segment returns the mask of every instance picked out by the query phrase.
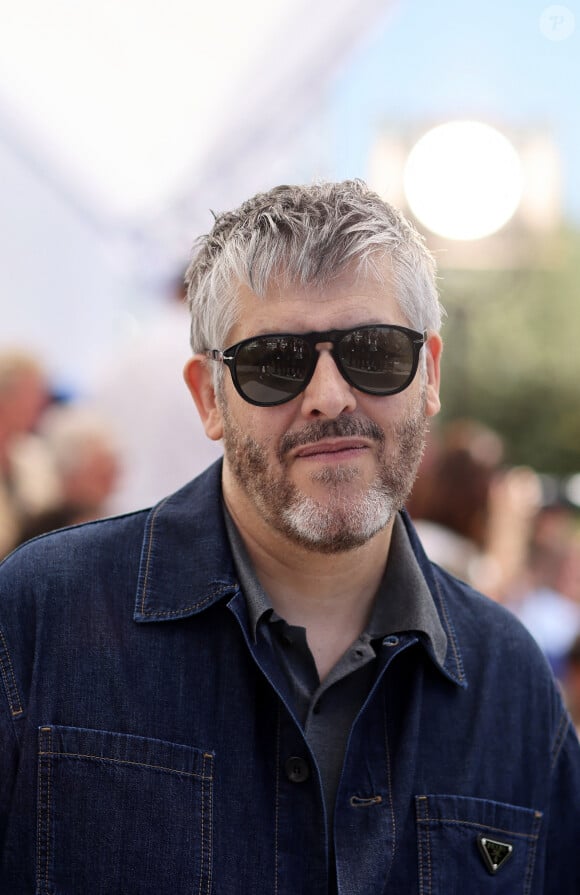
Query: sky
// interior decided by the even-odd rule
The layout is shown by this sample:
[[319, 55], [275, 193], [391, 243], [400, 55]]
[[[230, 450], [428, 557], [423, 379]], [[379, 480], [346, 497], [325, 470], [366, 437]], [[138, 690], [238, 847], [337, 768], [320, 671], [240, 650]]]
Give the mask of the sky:
[[467, 3], [456, 0], [440, 0], [436, 4], [423, 0], [409, 0], [399, 3], [343, 69], [334, 86], [329, 119], [335, 149], [333, 159], [336, 176], [350, 176], [365, 169], [372, 137], [381, 124], [430, 124], [454, 118], [474, 118], [504, 128], [544, 127], [552, 134], [561, 153], [564, 183], [564, 205], [566, 216], [580, 225], [580, 3], [574, 2], [564, 7], [521, 0]]
[[[214, 0], [214, 7], [182, 0], [164, 0], [161, 29], [159, 0], [125, 0], [118, 21], [116, 0], [95, 6], [64, 0], [47, 7], [43, 0], [0, 0], [0, 26], [12, 20], [14, 35], [0, 27], [0, 75], [0, 125], [0, 306], [4, 339], [24, 339], [45, 356], [56, 377], [73, 384], [89, 380], [102, 360], [160, 299], [165, 273], [155, 280], [156, 239], [163, 252], [175, 236], [190, 242], [211, 223], [211, 210], [220, 211], [277, 182], [368, 177], [371, 150], [383, 127], [419, 132], [448, 119], [479, 119], [506, 131], [535, 128], [547, 131], [554, 139], [562, 160], [564, 216], [577, 227], [580, 219], [580, 0], [557, 7], [521, 0], [468, 3], [451, 0], [335, 0], [314, 5], [308, 0], [284, 0], [296, 15], [282, 42], [262, 39], [277, 22], [265, 20], [271, 3], [255, 0], [254, 17], [222, 17], [231, 0]], [[36, 109], [58, 125], [45, 137], [10, 99], [10, 77], [34, 97]], [[175, 190], [157, 219], [138, 216], [154, 173]], [[196, 158], [205, 137], [204, 110], [211, 109], [218, 141], [210, 145], [201, 176], [188, 175], [187, 139]], [[170, 104], [160, 79], [169, 73], [174, 81]], [[59, 91], [70, 92], [68, 112], [59, 112]], [[217, 83], [220, 99], [211, 103], [207, 91]], [[219, 31], [220, 15], [231, 42], [227, 47]], [[201, 72], [187, 67], [203, 51]], [[181, 259], [182, 243], [168, 262], [173, 277], [175, 256]], [[136, 201], [134, 217], [118, 213]], [[199, 9], [216, 12], [213, 18], [195, 17]], [[90, 185], [81, 183], [83, 174], [95, 174]], [[131, 15], [139, 17], [141, 29], [131, 27]], [[181, 29], [175, 27], [177, 13], [184, 17]], [[59, 28], [57, 11], [70, 30]], [[69, 145], [62, 146], [64, 132], [71, 133]], [[14, 43], [17, 32], [23, 42], [19, 51]], [[111, 171], [108, 195], [103, 178]], [[12, 72], [5, 64], [11, 54]]]

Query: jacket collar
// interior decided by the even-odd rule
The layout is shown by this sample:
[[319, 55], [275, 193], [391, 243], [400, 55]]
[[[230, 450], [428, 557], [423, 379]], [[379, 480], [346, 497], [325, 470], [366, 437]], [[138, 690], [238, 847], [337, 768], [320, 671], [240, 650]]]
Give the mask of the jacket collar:
[[[222, 508], [221, 491], [221, 458], [197, 478], [155, 506], [147, 515], [139, 572], [134, 618], [138, 622], [156, 622], [182, 619], [200, 613], [225, 597], [234, 595], [240, 587], [230, 547]], [[409, 517], [403, 511], [402, 516], [416, 560], [426, 580], [447, 639], [447, 647], [444, 658], [429, 650], [432, 659], [445, 675], [459, 685], [467, 686], [458, 642], [450, 617], [445, 595], [422, 548]]]
[[138, 622], [155, 622], [185, 618], [201, 612], [228, 594], [233, 594], [239, 587], [229, 547], [221, 506], [221, 477], [222, 459], [213, 464], [200, 476], [155, 506], [148, 514], [143, 540], [134, 617]]
[[[447, 648], [444, 663], [438, 663], [444, 673], [453, 681], [463, 687], [467, 687], [467, 680], [463, 664], [461, 652], [455, 628], [452, 622], [451, 613], [441, 575], [435, 577], [435, 568], [425, 553], [416, 531], [407, 513], [403, 509], [401, 516], [406, 527], [409, 540], [419, 566], [431, 593], [442, 626], [447, 637]], [[449, 582], [456, 580], [443, 573]]]

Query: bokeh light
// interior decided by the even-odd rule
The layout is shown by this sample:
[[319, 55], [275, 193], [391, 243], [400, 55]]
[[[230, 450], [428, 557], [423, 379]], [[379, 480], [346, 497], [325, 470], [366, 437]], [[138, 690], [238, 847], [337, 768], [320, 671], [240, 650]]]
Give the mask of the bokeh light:
[[521, 199], [523, 187], [523, 174], [521, 162], [515, 149], [508, 139], [496, 129], [484, 123], [473, 121], [453, 121], [438, 126], [428, 131], [413, 147], [406, 162], [404, 173], [404, 189], [410, 209], [420, 222], [435, 234], [454, 240], [474, 240], [490, 235], [505, 225], [515, 213]]

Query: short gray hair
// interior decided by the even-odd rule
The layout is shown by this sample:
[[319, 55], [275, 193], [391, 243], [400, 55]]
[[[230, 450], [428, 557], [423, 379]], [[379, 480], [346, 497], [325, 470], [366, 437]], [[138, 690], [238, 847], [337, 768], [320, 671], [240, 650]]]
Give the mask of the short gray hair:
[[390, 260], [397, 300], [410, 325], [422, 331], [438, 332], [442, 313], [437, 293], [435, 263], [420, 234], [402, 215], [359, 180], [336, 183], [321, 183], [305, 186], [278, 186], [245, 202], [237, 210], [216, 216], [211, 232], [198, 240], [194, 256], [186, 274], [187, 296], [192, 319], [191, 343], [194, 354], [210, 348], [224, 348], [228, 334], [237, 321], [238, 308], [237, 295], [240, 283], [262, 298], [272, 283], [324, 287], [351, 265], [360, 273], [381, 279], [380, 264], [385, 258]]

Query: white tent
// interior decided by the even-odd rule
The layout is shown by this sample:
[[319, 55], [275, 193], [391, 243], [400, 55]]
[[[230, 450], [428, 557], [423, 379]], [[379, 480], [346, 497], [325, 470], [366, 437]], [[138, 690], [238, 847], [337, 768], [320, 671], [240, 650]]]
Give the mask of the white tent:
[[17, 340], [39, 350], [60, 378], [83, 381], [126, 328], [127, 322], [153, 302], [161, 280], [180, 265], [193, 237], [211, 225], [210, 209], [222, 210], [276, 181], [303, 174], [305, 180], [326, 173], [309, 166], [300, 150], [334, 77], [358, 43], [389, 10], [389, 0], [321, 0], [315, 3], [292, 0], [196, 3], [191, 0], [102, 0], [97, 4], [81, 0], [0, 0], [0, 179], [3, 184], [0, 208], [0, 343]]

